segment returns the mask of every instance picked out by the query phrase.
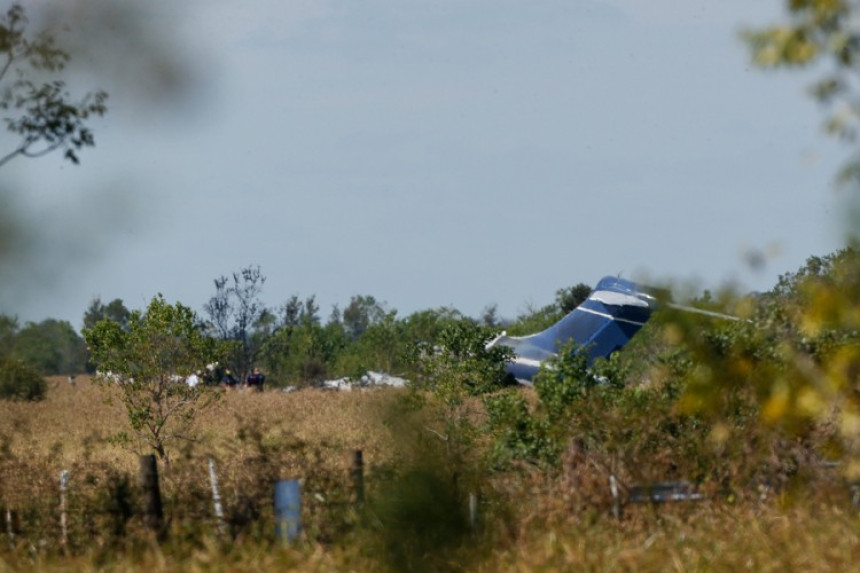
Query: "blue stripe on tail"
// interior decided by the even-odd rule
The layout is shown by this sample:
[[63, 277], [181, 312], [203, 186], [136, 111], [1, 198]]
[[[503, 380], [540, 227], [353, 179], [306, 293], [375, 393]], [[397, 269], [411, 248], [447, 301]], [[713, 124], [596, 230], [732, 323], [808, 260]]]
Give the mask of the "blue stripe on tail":
[[501, 345], [511, 347], [515, 354], [514, 360], [508, 364], [508, 371], [518, 380], [529, 383], [538, 371], [542, 362], [556, 355], [558, 348], [572, 342], [587, 353], [589, 366], [596, 358], [605, 358], [625, 345], [641, 328], [649, 318], [657, 303], [656, 299], [645, 289], [630, 281], [616, 277], [603, 277], [585, 301], [555, 324], [541, 332], [524, 337], [510, 337], [503, 335], [491, 342], [489, 346]]

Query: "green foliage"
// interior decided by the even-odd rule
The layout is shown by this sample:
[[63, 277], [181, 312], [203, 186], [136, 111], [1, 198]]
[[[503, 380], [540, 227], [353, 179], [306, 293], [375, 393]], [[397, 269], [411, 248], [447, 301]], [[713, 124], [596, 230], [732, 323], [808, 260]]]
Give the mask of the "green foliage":
[[447, 463], [455, 473], [465, 475], [476, 470], [474, 463], [470, 461], [479, 436], [479, 430], [474, 422], [476, 401], [471, 399], [497, 390], [513, 382], [504, 367], [513, 354], [508, 347], [487, 348], [487, 343], [497, 334], [492, 330], [465, 319], [443, 325], [434, 344], [421, 343], [414, 345], [411, 351], [411, 359], [415, 362], [411, 388], [412, 392], [428, 392], [430, 398], [428, 411], [430, 416], [425, 428], [445, 443]]
[[591, 293], [591, 287], [583, 283], [579, 283], [575, 285], [567, 288], [563, 288], [556, 291], [556, 305], [561, 313], [565, 316], [580, 304], [586, 300]]
[[323, 380], [332, 374], [333, 366], [347, 343], [347, 338], [340, 325], [331, 324], [324, 327], [312, 321], [301, 324], [287, 325], [278, 329], [262, 342], [258, 357], [275, 382], [303, 385]]
[[1, 314], [0, 315], [0, 357], [7, 356], [12, 353], [15, 337], [19, 327], [17, 318]]
[[45, 397], [46, 387], [45, 380], [33, 369], [16, 359], [5, 357], [0, 357], [0, 399], [15, 400], [38, 401]]
[[532, 416], [525, 398], [519, 389], [510, 389], [485, 397], [483, 401], [487, 414], [487, 427], [494, 440], [492, 452], [493, 461], [497, 466], [504, 467], [514, 460], [523, 460], [536, 463], [555, 458], [559, 449], [557, 445], [548, 440], [546, 434], [547, 429], [542, 420]]
[[534, 385], [538, 401], [534, 412], [530, 412], [524, 398], [518, 392], [505, 392], [487, 397], [484, 401], [488, 414], [488, 427], [495, 438], [494, 455], [496, 462], [503, 464], [515, 458], [535, 463], [552, 465], [558, 463], [560, 454], [571, 436], [569, 419], [581, 415], [585, 403], [596, 396], [606, 397], [620, 388], [615, 385], [600, 385], [592, 370], [588, 368], [586, 354], [577, 352], [574, 346], [570, 345], [559, 350], [557, 357], [547, 362], [535, 378]]
[[91, 116], [102, 116], [107, 110], [105, 103], [108, 95], [103, 91], [91, 92], [79, 99], [72, 99], [63, 80], [54, 79], [40, 83], [35, 78], [47, 75], [56, 77], [66, 66], [70, 58], [68, 53], [57, 47], [53, 37], [47, 31], [32, 36], [25, 31], [28, 23], [23, 7], [16, 2], [0, 18], [0, 108], [5, 114], [3, 119], [8, 131], [16, 136], [19, 141], [12, 150], [0, 157], [0, 167], [17, 156], [39, 157], [56, 150], [63, 151], [64, 158], [77, 165], [79, 150], [94, 145], [94, 137], [87, 124]]
[[775, 451], [791, 452], [779, 444], [804, 443], [805, 455], [844, 460], [844, 472], [852, 478], [860, 474], [860, 399], [855, 382], [860, 366], [860, 260], [855, 249], [847, 248], [823, 257], [811, 257], [798, 272], [783, 275], [771, 293], [735, 299], [734, 308], [743, 321], [706, 320], [668, 311], [664, 313], [661, 337], [676, 350], [669, 362], [657, 363], [644, 375], [654, 380], [669, 381], [679, 413], [699, 418], [711, 429], [709, 434], [713, 447], [731, 448], [736, 435], [747, 433], [746, 441], [765, 439]]
[[663, 481], [671, 476], [714, 482], [726, 488], [760, 479], [779, 484], [804, 474], [812, 459], [840, 459], [849, 478], [860, 474], [860, 396], [855, 383], [860, 366], [860, 257], [851, 247], [824, 257], [813, 257], [797, 272], [784, 275], [771, 293], [740, 298], [727, 292], [698, 301], [707, 307], [726, 310], [743, 319], [733, 321], [664, 309], [620, 352], [587, 368], [584, 359], [567, 349], [535, 378], [534, 401], [522, 390], [501, 392], [486, 398], [487, 428], [494, 439], [494, 461], [502, 468], [515, 459], [547, 466], [557, 466], [573, 444], [587, 455], [598, 455], [617, 466], [615, 471]]
[[[345, 376], [357, 379], [370, 370], [410, 375], [415, 367], [412, 348], [433, 346], [445, 326], [463, 320], [463, 316], [453, 309], [445, 308], [416, 312], [403, 319], [398, 318], [396, 311], [387, 312], [357, 329], [362, 332], [355, 338], [339, 319], [339, 311], [333, 313], [333, 317], [324, 327], [319, 324], [314, 297], [309, 297], [304, 303], [295, 295], [282, 308], [282, 323], [261, 340], [258, 358], [272, 376], [275, 383], [305, 385], [327, 378]], [[373, 297], [357, 297], [366, 302]]]
[[512, 352], [509, 348], [502, 346], [487, 348], [487, 343], [495, 337], [496, 332], [488, 328], [480, 326], [469, 320], [461, 320], [445, 325], [441, 330], [433, 345], [419, 344], [413, 347], [412, 354], [417, 370], [416, 386], [430, 390], [447, 404], [454, 405], [461, 403], [466, 396], [477, 396], [488, 393], [511, 383], [506, 370], [506, 361], [511, 358]]
[[106, 305], [102, 303], [100, 297], [97, 297], [92, 300], [83, 317], [83, 321], [84, 329], [92, 329], [99, 321], [107, 319], [117, 322], [123, 328], [127, 327], [130, 314], [129, 310], [125, 305], [122, 300], [118, 298], [113, 300]]
[[377, 302], [373, 296], [367, 295], [358, 295], [352, 297], [348, 306], [343, 310], [342, 317], [343, 325], [345, 330], [350, 337], [355, 340], [365, 332], [370, 326], [383, 320], [386, 315], [385, 310], [381, 304]]
[[196, 414], [217, 399], [218, 393], [203, 385], [189, 387], [184, 381], [187, 376], [219, 358], [219, 348], [214, 340], [204, 337], [196, 323], [194, 313], [179, 303], [170, 306], [160, 295], [152, 300], [145, 312], [135, 311], [130, 314], [127, 330], [112, 320], [103, 320], [84, 333], [94, 361], [103, 374], [95, 379], [116, 396], [125, 408], [130, 426], [135, 436], [153, 450], [166, 462], [168, 458], [167, 446], [177, 439], [193, 439], [192, 426]]
[[69, 374], [73, 375], [87, 371], [87, 351], [84, 341], [67, 321], [59, 321], [52, 319], [47, 319], [39, 323], [29, 323], [16, 334], [12, 354], [44, 375]]
[[571, 344], [559, 349], [557, 357], [551, 360], [539, 371], [534, 380], [534, 386], [541, 404], [545, 410], [550, 421], [556, 421], [568, 415], [572, 406], [584, 398], [598, 383], [587, 364], [587, 353], [579, 351]]
[[220, 340], [233, 342], [223, 347], [232, 349], [228, 358], [229, 366], [243, 378], [249, 373], [263, 340], [253, 335], [253, 328], [257, 325], [265, 324], [264, 318], [270, 313], [259, 297], [266, 279], [259, 266], [249, 266], [231, 274], [231, 278], [222, 276], [214, 280], [216, 292], [203, 307], [209, 318], [207, 325]]
[[28, 323], [20, 329], [16, 318], [0, 315], [0, 357], [8, 357], [17, 359], [43, 375], [76, 374], [87, 371], [87, 351], [83, 340], [68, 322], [51, 319], [47, 319], [39, 323]]
[[345, 346], [337, 361], [337, 368], [338, 372], [356, 379], [370, 370], [388, 372], [398, 372], [404, 367], [404, 357], [408, 344], [404, 324], [396, 319], [396, 311], [392, 311], [381, 318], [368, 325], [357, 338]]

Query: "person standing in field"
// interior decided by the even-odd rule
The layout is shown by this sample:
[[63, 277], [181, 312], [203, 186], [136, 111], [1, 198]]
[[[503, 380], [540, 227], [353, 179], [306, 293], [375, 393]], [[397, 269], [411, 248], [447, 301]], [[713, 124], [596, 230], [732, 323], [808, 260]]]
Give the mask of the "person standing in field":
[[252, 371], [247, 377], [246, 382], [248, 388], [254, 388], [258, 391], [263, 392], [263, 385], [265, 380], [265, 376], [260, 372], [259, 368], [255, 367]]
[[230, 369], [226, 369], [220, 382], [225, 385], [229, 389], [234, 388], [239, 382], [232, 373]]

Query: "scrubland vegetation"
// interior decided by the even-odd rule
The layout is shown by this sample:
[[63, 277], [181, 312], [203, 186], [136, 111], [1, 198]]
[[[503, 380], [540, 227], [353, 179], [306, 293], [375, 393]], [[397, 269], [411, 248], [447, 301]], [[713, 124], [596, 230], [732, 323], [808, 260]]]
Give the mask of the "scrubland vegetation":
[[[83, 337], [66, 321], [19, 324], [14, 316], [0, 317], [0, 570], [427, 570], [509, 571], [560, 570], [850, 570], [860, 556], [860, 256], [849, 249], [813, 258], [766, 293], [703, 293], [693, 304], [736, 315], [740, 321], [721, 321], [662, 310], [624, 350], [591, 367], [570, 347], [538, 375], [532, 389], [515, 386], [504, 375], [505, 352], [487, 351], [484, 344], [501, 326], [491, 306], [478, 321], [446, 307], [401, 317], [368, 294], [355, 296], [343, 310], [335, 307], [324, 325], [314, 298], [291, 298], [274, 310], [259, 303], [265, 276], [254, 266], [217, 279], [203, 316], [157, 296], [147, 310], [129, 311], [118, 298], [106, 305], [96, 298], [84, 314]], [[0, 98], [4, 108], [24, 115], [6, 119], [6, 128], [21, 141], [0, 158], [0, 164], [57, 150], [73, 163], [94, 141], [85, 120], [106, 112], [102, 90], [72, 100], [60, 80], [37, 89], [29, 74], [61, 71], [69, 58], [47, 33], [28, 41], [23, 8], [14, 4], [0, 20], [7, 62], [0, 79], [18, 78]], [[787, 2], [788, 23], [746, 34], [754, 59], [764, 67], [794, 67], [829, 61], [834, 70], [813, 86], [815, 95], [834, 110], [826, 125], [833, 134], [852, 140], [858, 115], [839, 111], [857, 108], [853, 83], [847, 80], [858, 62], [853, 2]], [[172, 379], [197, 369], [212, 358], [243, 374], [255, 363], [267, 369], [267, 391], [260, 393], [203, 386], [191, 389]], [[275, 542], [271, 486], [282, 477], [303, 480], [302, 536], [289, 546]], [[159, 453], [166, 526], [156, 533], [143, 522], [137, 454]], [[324, 392], [312, 386], [326, 376], [358, 376], [368, 369], [384, 370], [409, 377], [409, 388]], [[504, 325], [512, 335], [535, 331], [553, 322], [588, 294], [585, 286], [558, 290], [556, 302]], [[631, 503], [633, 487], [666, 481], [689, 482], [701, 499], [668, 503]], [[365, 457], [364, 500], [359, 500], [351, 475], [352, 453], [359, 448]], [[223, 528], [215, 517], [210, 489], [210, 459], [218, 476], [224, 511]], [[858, 159], [852, 155], [840, 178], [857, 182]], [[65, 374], [93, 373], [100, 366], [113, 377], [78, 376], [73, 385]], [[60, 471], [69, 471], [64, 513], [61, 508]], [[52, 110], [50, 121], [28, 121], [30, 113], [40, 118], [44, 109]]]
[[[618, 355], [589, 369], [577, 353], [566, 353], [537, 377], [533, 388], [510, 386], [504, 376], [504, 355], [487, 352], [482, 343], [489, 332], [475, 321], [455, 320], [407, 354], [411, 387], [329, 392], [310, 387], [291, 392], [206, 389], [219, 397], [194, 414], [183, 438], [169, 443], [170, 463], [161, 467], [167, 533], [160, 539], [144, 526], [135, 455], [153, 451], [144, 436], [120, 435], [134, 425], [118, 387], [79, 376], [73, 385], [64, 377], [48, 378], [44, 399], [0, 402], [0, 501], [5, 527], [0, 536], [0, 558], [8, 568], [207, 569], [254, 570], [265, 568], [380, 570], [719, 569], [849, 569], [860, 555], [857, 491], [858, 435], [853, 419], [858, 410], [855, 297], [860, 269], [855, 251], [848, 250], [811, 259], [802, 270], [784, 275], [772, 292], [743, 297], [705, 293], [697, 305], [734, 312], [744, 320], [729, 321], [662, 312]], [[302, 479], [304, 529], [298, 542], [285, 547], [275, 541], [271, 490], [276, 479]], [[668, 481], [687, 481], [703, 499], [668, 503], [628, 503], [632, 487]], [[220, 530], [212, 507], [208, 461], [214, 460], [224, 506], [225, 530]], [[60, 536], [59, 471], [70, 470], [67, 541]], [[351, 476], [352, 453], [363, 451], [365, 500], [358, 504]], [[473, 523], [468, 506], [472, 495], [477, 502]], [[610, 486], [613, 476], [618, 484], [617, 498]]]

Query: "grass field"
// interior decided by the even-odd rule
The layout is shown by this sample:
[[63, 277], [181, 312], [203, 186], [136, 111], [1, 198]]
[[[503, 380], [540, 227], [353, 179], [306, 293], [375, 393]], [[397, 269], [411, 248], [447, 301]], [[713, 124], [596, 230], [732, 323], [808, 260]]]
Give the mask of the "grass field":
[[[799, 491], [754, 491], [731, 499], [718, 493], [704, 502], [627, 506], [620, 520], [611, 516], [612, 497], [603, 473], [566, 466], [553, 475], [529, 469], [481, 476], [453, 476], [437, 466], [445, 450], [429, 421], [403, 413], [403, 391], [388, 389], [364, 392], [230, 392], [198, 418], [199, 440], [174, 447], [171, 465], [161, 478], [169, 535], [159, 545], [136, 518], [138, 453], [109, 439], [126, 425], [123, 412], [83, 376], [72, 386], [63, 378], [51, 379], [47, 399], [38, 403], [0, 402], [0, 509], [15, 511], [15, 538], [0, 528], [0, 570], [121, 570], [126, 571], [249, 570], [462, 570], [489, 571], [612, 570], [856, 570], [860, 557], [858, 508], [850, 504], [850, 492], [837, 475]], [[274, 541], [271, 490], [274, 479], [303, 477], [304, 535], [294, 547], [281, 547]], [[215, 459], [230, 535], [219, 536], [210, 504], [208, 458]], [[366, 466], [367, 502], [360, 510], [354, 503], [349, 475], [352, 451], [362, 449]], [[59, 472], [70, 470], [68, 544], [61, 545], [59, 518]], [[472, 489], [480, 494], [476, 525], [469, 527], [465, 501]], [[473, 456], [481, 456], [483, 445], [479, 438]]]

